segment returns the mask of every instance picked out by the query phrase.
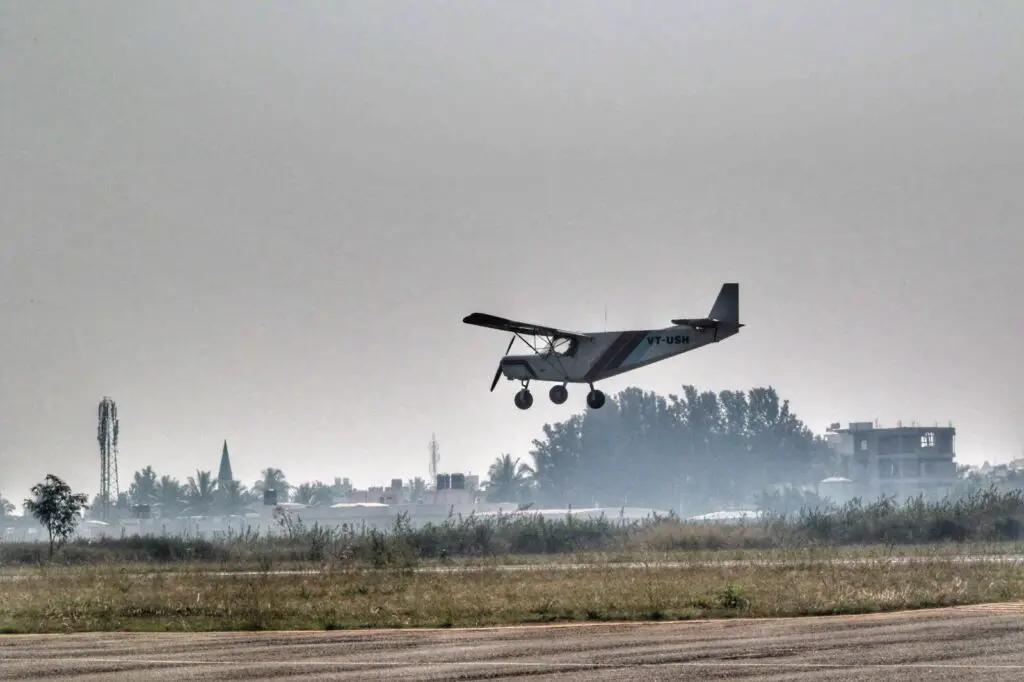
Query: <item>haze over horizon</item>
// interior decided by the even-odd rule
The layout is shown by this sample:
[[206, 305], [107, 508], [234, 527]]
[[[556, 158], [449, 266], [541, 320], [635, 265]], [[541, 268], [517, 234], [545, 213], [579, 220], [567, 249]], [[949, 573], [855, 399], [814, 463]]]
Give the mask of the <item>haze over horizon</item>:
[[526, 413], [513, 407], [514, 382], [487, 388], [509, 336], [461, 324], [466, 313], [481, 311], [570, 329], [597, 330], [608, 328], [646, 327], [706, 314], [722, 282], [739, 281], [743, 333], [723, 343], [598, 384], [609, 396], [631, 385], [667, 395], [685, 384], [716, 390], [772, 385], [817, 434], [833, 421], [955, 423], [959, 463], [1008, 461], [1024, 447], [1024, 367], [1016, 362], [1024, 319], [1014, 288], [1024, 247], [1024, 130], [1024, 5], [1014, 2], [731, 2], [445, 3], [62, 3], [0, 2], [0, 363], [0, 493], [17, 503], [48, 472], [93, 495], [99, 487], [96, 406], [105, 394], [119, 402], [121, 488], [146, 464], [184, 480], [198, 468], [216, 471], [222, 440], [228, 439], [235, 476], [250, 485], [265, 466], [281, 467], [291, 483], [345, 476], [361, 487], [428, 474], [428, 440], [437, 433], [443, 470], [480, 473], [503, 451], [525, 460], [543, 425], [584, 409], [585, 387], [571, 386], [568, 403], [554, 407], [540, 385]]

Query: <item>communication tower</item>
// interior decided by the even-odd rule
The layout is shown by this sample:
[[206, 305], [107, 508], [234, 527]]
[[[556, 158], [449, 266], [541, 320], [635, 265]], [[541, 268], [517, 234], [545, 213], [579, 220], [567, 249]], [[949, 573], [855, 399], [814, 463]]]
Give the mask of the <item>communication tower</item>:
[[118, 448], [119, 426], [116, 401], [109, 397], [104, 397], [99, 404], [98, 411], [98, 429], [97, 436], [100, 452], [100, 503], [102, 507], [102, 519], [106, 520], [111, 506], [116, 503], [119, 493], [118, 468]]
[[439, 446], [435, 434], [432, 434], [431, 440], [429, 444], [430, 461], [429, 468], [430, 480], [435, 481], [437, 474], [437, 469], [440, 457]]

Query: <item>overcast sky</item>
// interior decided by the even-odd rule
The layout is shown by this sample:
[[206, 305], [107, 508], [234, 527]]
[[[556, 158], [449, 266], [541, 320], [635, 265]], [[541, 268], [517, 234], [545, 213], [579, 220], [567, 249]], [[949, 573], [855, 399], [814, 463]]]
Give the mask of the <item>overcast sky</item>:
[[222, 439], [229, 440], [236, 477], [250, 485], [264, 466], [280, 466], [292, 482], [347, 476], [360, 486], [427, 474], [430, 433], [438, 434], [442, 470], [481, 472], [503, 451], [525, 459], [542, 426], [584, 409], [585, 388], [571, 388], [569, 403], [553, 407], [541, 386], [528, 413], [513, 407], [514, 383], [487, 390], [508, 336], [460, 323], [468, 312], [481, 311], [579, 330], [613, 328], [661, 326], [674, 317], [705, 315], [722, 281], [739, 281], [744, 331], [732, 340], [600, 384], [609, 394], [631, 385], [667, 394], [690, 382], [702, 390], [774, 385], [813, 430], [852, 420], [955, 422], [961, 462], [1007, 461], [1024, 446], [1021, 275], [1024, 246], [1024, 3], [988, 1], [729, 2], [680, 0], [557, 2], [63, 2], [0, 2], [0, 492], [16, 501], [49, 471], [92, 493], [99, 488], [96, 405], [105, 394], [118, 401], [121, 421], [120, 487], [144, 464], [184, 479], [198, 468], [216, 471]]

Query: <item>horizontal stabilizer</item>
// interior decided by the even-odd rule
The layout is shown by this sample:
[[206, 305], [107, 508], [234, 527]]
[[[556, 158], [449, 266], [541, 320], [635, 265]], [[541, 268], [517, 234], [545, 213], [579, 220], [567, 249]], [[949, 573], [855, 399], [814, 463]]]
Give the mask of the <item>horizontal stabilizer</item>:
[[718, 337], [718, 330], [738, 329], [743, 326], [739, 321], [739, 284], [730, 282], [723, 285], [711, 309], [711, 313], [706, 317], [681, 317], [672, 320], [672, 324], [695, 329], [716, 329], [715, 336]]
[[710, 328], [717, 327], [718, 323], [714, 320], [710, 318], [700, 318], [696, 319], [688, 318], [683, 318], [679, 319], [674, 319], [670, 322], [675, 325], [690, 326], [697, 328]]

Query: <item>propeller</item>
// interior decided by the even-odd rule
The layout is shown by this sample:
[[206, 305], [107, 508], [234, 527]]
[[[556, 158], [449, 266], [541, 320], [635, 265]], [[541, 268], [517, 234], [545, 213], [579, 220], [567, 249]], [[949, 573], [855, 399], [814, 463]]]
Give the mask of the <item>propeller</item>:
[[[493, 392], [500, 378], [501, 374], [501, 368], [500, 363], [497, 369], [491, 384], [490, 391]], [[516, 337], [513, 335], [507, 348], [503, 355], [507, 355], [509, 351], [514, 343]]]

